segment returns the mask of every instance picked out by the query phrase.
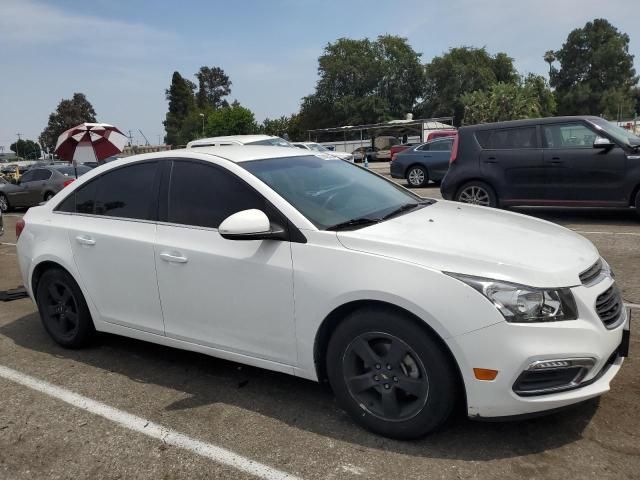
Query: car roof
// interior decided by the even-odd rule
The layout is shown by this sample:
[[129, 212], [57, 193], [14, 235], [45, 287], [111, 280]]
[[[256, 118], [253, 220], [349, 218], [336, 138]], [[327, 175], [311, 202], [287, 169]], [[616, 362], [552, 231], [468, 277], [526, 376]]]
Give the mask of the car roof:
[[601, 117], [591, 116], [562, 116], [558, 117], [550, 117], [530, 119], [516, 120], [491, 123], [488, 123], [459, 127], [467, 130], [471, 129], [476, 130], [480, 130], [502, 128], [508, 128], [524, 126], [529, 126], [543, 124], [561, 123], [579, 120], [589, 120], [598, 119]]
[[188, 143], [191, 144], [206, 143], [210, 142], [231, 141], [238, 141], [243, 143], [247, 143], [264, 140], [275, 138], [278, 138], [271, 135], [265, 135], [262, 134], [258, 135], [241, 135], [223, 136], [203, 138], [194, 140]]
[[179, 149], [141, 154], [123, 158], [105, 165], [123, 165], [131, 161], [170, 158], [184, 158], [201, 159], [203, 155], [215, 156], [236, 163], [257, 160], [277, 159], [291, 157], [302, 157], [314, 155], [318, 158], [323, 158], [313, 154], [309, 151], [298, 148], [271, 146], [251, 146], [239, 145], [232, 148], [221, 146], [208, 146], [195, 149]]

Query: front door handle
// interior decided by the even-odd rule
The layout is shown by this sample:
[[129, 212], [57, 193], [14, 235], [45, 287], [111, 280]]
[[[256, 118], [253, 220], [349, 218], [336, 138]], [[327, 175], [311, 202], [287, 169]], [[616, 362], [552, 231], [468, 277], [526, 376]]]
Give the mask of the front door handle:
[[95, 245], [96, 241], [91, 237], [87, 235], [81, 235], [76, 237], [76, 240], [78, 244], [84, 245], [91, 246]]
[[179, 254], [180, 253], [173, 252], [171, 253], [167, 252], [163, 252], [159, 255], [162, 260], [163, 260], [167, 262], [174, 263], [186, 263], [188, 260], [188, 258]]

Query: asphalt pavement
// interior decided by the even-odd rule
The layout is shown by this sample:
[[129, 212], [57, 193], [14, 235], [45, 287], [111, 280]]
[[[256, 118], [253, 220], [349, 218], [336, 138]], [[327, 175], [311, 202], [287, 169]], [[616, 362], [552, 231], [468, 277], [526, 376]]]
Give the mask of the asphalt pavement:
[[[163, 478], [297, 478], [320, 479], [376, 478], [413, 479], [507, 478], [536, 479], [596, 478], [635, 479], [640, 471], [640, 416], [637, 411], [640, 386], [638, 335], [640, 310], [635, 307], [630, 355], [607, 395], [560, 413], [533, 420], [504, 423], [480, 423], [457, 414], [444, 430], [416, 442], [399, 442], [373, 435], [356, 426], [336, 405], [331, 394], [313, 382], [192, 353], [110, 335], [102, 335], [92, 348], [68, 351], [57, 346], [44, 332], [31, 299], [0, 303], [0, 479], [67, 478]], [[574, 229], [593, 241], [613, 267], [627, 303], [640, 306], [640, 222], [631, 210], [589, 211], [545, 208], [520, 210]], [[13, 228], [20, 212], [5, 217], [6, 235], [0, 238], [0, 291], [20, 285]], [[439, 198], [436, 186], [416, 190], [423, 196]], [[385, 165], [375, 164], [371, 167], [385, 174]]]

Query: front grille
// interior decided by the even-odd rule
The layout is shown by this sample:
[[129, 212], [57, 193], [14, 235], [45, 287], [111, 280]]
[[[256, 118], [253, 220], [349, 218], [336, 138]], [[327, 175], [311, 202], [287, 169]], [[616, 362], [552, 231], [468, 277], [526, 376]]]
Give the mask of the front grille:
[[583, 272], [579, 276], [580, 280], [583, 285], [588, 285], [596, 279], [599, 275], [602, 269], [602, 262], [599, 258], [591, 267]]
[[597, 297], [596, 302], [596, 311], [604, 324], [608, 328], [614, 328], [617, 322], [620, 318], [623, 312], [623, 304], [620, 292], [616, 285], [614, 283], [611, 287]]

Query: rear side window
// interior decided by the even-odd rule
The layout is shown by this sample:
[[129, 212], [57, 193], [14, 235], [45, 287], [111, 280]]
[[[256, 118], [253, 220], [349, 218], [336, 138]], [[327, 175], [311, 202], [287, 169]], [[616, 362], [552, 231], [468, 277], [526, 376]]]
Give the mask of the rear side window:
[[536, 126], [526, 127], [477, 131], [475, 135], [478, 142], [484, 149], [509, 149], [532, 148], [537, 148], [537, 141]]
[[452, 144], [452, 140], [446, 140], [442, 141], [434, 142], [431, 145], [431, 150], [434, 151], [451, 151]]
[[168, 219], [169, 223], [215, 228], [227, 217], [242, 210], [255, 209], [265, 210], [266, 204], [264, 198], [232, 173], [218, 167], [197, 162], [181, 161], [174, 161], [172, 170], [169, 190], [168, 213]]
[[116, 169], [100, 176], [79, 188], [69, 197], [63, 201], [57, 209], [59, 211], [110, 216], [115, 217], [148, 220], [154, 219], [157, 202], [157, 182], [158, 162], [146, 162]]
[[51, 171], [44, 169], [37, 169], [33, 171], [33, 175], [31, 179], [31, 181], [41, 181], [48, 180], [51, 176], [52, 175]]

